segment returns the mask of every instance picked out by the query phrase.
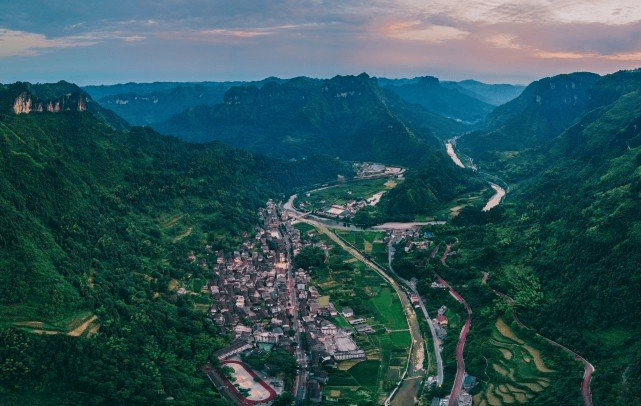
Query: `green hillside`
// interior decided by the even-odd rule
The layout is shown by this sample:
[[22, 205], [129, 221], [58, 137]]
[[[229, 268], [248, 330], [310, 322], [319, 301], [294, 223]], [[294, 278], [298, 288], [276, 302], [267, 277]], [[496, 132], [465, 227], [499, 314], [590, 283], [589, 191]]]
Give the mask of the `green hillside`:
[[[491, 156], [506, 157], [496, 166], [512, 183], [508, 200], [486, 214], [473, 207], [465, 208], [440, 235], [441, 241], [456, 242], [457, 256], [448, 260], [446, 268], [439, 263], [425, 264], [425, 258], [416, 258], [415, 274], [423, 278], [428, 293], [433, 269], [458, 286], [478, 316], [467, 347], [470, 373], [480, 377], [487, 364], [475, 361], [481, 356], [490, 356], [484, 342], [490, 323], [507, 310], [506, 303], [493, 293], [494, 289], [513, 297], [519, 319], [534, 330], [576, 351], [590, 361], [596, 369], [592, 383], [594, 404], [628, 405], [640, 403], [641, 344], [637, 338], [641, 332], [636, 312], [641, 304], [638, 292], [641, 288], [639, 273], [641, 266], [641, 139], [639, 90], [641, 86], [641, 74], [637, 71], [626, 71], [606, 76], [593, 82], [582, 91], [586, 95], [581, 108], [560, 127], [559, 110], [548, 114], [539, 109], [540, 121], [533, 123], [535, 106], [526, 105], [506, 123], [531, 122], [531, 131], [547, 128], [547, 135], [558, 134], [535, 147], [529, 139], [519, 146], [529, 145], [530, 150], [506, 156], [497, 146], [512, 135], [516, 141], [522, 138], [516, 127], [505, 126], [499, 131], [491, 130], [482, 135], [487, 138], [482, 151], [489, 152], [481, 164], [492, 165]], [[572, 359], [550, 348], [549, 361], [557, 371], [565, 371], [532, 404], [580, 404], [580, 365], [571, 366]], [[560, 83], [554, 78], [544, 83]], [[571, 76], [559, 78], [566, 82]], [[486, 274], [487, 283], [480, 282]]]
[[442, 85], [437, 78], [429, 76], [418, 78], [416, 82], [408, 83], [380, 80], [381, 86], [397, 94], [404, 100], [410, 103], [417, 104], [432, 112], [461, 121], [472, 124], [482, 122], [485, 118], [495, 107], [468, 94], [460, 92], [458, 87]]
[[[408, 164], [421, 157], [424, 152], [440, 148], [437, 137], [442, 138], [461, 130], [461, 126], [452, 120], [409, 106], [392, 93], [385, 92], [377, 86], [376, 80], [362, 74], [358, 76], [339, 76], [325, 80], [300, 77], [280, 83], [269, 82], [259, 89], [253, 86], [231, 88], [225, 95], [224, 102], [212, 107], [203, 106], [192, 108], [155, 127], [161, 132], [177, 135], [189, 141], [203, 142], [215, 139], [236, 147], [284, 158], [297, 158], [321, 152], [348, 160], [365, 161], [376, 161], [400, 164]], [[420, 121], [420, 125], [414, 127], [414, 121]], [[419, 115], [421, 120], [414, 120]]]
[[[332, 158], [315, 157], [295, 162], [276, 161], [213, 143], [195, 145], [158, 134], [149, 129], [135, 127], [126, 132], [117, 131], [87, 111], [35, 112], [17, 115], [4, 109], [0, 114], [0, 261], [0, 404], [159, 404], [172, 397], [181, 404], [218, 403], [219, 397], [197, 370], [212, 352], [229, 341], [201, 312], [194, 311], [194, 299], [174, 294], [171, 283], [189, 276], [208, 278], [207, 271], [186, 258], [190, 250], [204, 257], [209, 250], [236, 249], [244, 233], [257, 224], [257, 210], [268, 198], [281, 196], [300, 186], [336, 179], [337, 174], [351, 176], [351, 168]], [[14, 99], [25, 89], [13, 94], [9, 85], [3, 94]], [[53, 98], [65, 90], [51, 87]]]

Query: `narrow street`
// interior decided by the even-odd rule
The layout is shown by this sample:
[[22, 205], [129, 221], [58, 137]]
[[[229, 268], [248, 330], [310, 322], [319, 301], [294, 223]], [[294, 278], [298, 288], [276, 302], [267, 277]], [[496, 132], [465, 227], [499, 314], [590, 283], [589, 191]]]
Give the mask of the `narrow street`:
[[306, 355], [300, 345], [301, 341], [300, 337], [301, 327], [299, 316], [298, 302], [294, 285], [294, 279], [292, 269], [291, 242], [286, 232], [283, 236], [286, 242], [286, 246], [288, 269], [287, 275], [288, 279], [288, 285], [290, 292], [290, 305], [293, 313], [295, 334], [295, 341], [300, 344], [296, 349], [296, 358], [300, 368], [296, 377], [294, 394], [296, 406], [304, 403], [306, 397], [307, 385], [307, 360]]

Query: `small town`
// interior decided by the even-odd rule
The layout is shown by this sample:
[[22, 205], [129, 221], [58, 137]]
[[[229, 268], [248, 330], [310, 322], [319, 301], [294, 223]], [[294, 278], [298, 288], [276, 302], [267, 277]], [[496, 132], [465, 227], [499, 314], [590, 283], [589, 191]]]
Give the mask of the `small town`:
[[[366, 353], [355, 344], [349, 331], [339, 328], [327, 319], [338, 314], [336, 308], [327, 296], [319, 296], [317, 288], [308, 285], [310, 277], [304, 269], [293, 270], [288, 252], [290, 247], [295, 256], [304, 245], [301, 241], [300, 231], [293, 227], [285, 215], [280, 217], [272, 200], [259, 212], [265, 228], [258, 228], [254, 239], [245, 241], [241, 249], [228, 256], [218, 251], [216, 264], [213, 268], [214, 277], [208, 286], [213, 302], [210, 311], [210, 315], [223, 333], [233, 333], [234, 341], [230, 346], [218, 351], [215, 355], [223, 364], [240, 360], [239, 354], [275, 346], [295, 355], [298, 349], [298, 361], [300, 365], [307, 365], [311, 379], [302, 378], [299, 383], [302, 391], [313, 402], [321, 402], [321, 385], [328, 382], [328, 374], [321, 368], [321, 364], [330, 365], [343, 360], [364, 358]], [[374, 333], [373, 329], [347, 307], [342, 309], [342, 314], [359, 334]], [[222, 391], [233, 401], [244, 404], [241, 391]], [[246, 398], [255, 404], [271, 401], [273, 397], [262, 399]], [[301, 334], [305, 339], [305, 348], [309, 350], [309, 355], [300, 351]], [[210, 373], [211, 380], [225, 381], [221, 376], [213, 377]], [[218, 386], [225, 386], [225, 382], [213, 382]], [[282, 384], [273, 391], [282, 392]], [[326, 246], [320, 244], [320, 249], [327, 250]]]

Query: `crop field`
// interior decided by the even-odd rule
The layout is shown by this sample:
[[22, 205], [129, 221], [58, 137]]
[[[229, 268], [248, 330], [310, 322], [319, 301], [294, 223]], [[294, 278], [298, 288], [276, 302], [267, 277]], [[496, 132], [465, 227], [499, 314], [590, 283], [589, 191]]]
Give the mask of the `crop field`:
[[489, 361], [486, 373], [489, 378], [490, 382], [485, 389], [474, 397], [474, 404], [481, 406], [497, 406], [517, 404], [525, 404], [551, 384], [555, 371], [549, 368], [538, 349], [518, 336], [518, 334], [499, 317], [485, 346], [486, 356]]
[[411, 340], [411, 336], [408, 329], [408, 331], [398, 331], [390, 332], [390, 336], [392, 343], [396, 346], [400, 348], [405, 348], [410, 346]]
[[383, 322], [388, 329], [393, 330], [406, 329], [408, 328], [402, 306], [400, 302], [391, 288], [382, 289], [378, 296], [371, 299], [371, 301], [379, 314], [383, 317]]
[[[365, 351], [366, 359], [357, 361], [351, 360], [340, 362], [337, 369], [330, 371], [330, 380], [323, 390], [328, 399], [340, 398], [342, 402], [357, 404], [365, 402], [379, 403], [398, 382], [400, 371], [404, 370], [407, 361], [409, 338], [408, 328], [401, 303], [392, 288], [375, 272], [359, 261], [348, 261], [353, 257], [323, 235], [316, 235], [314, 240], [323, 242], [333, 248], [329, 252], [330, 269], [323, 272], [314, 272], [311, 283], [318, 286], [320, 296], [327, 296], [340, 309], [346, 306], [352, 307], [357, 317], [362, 317], [377, 332], [366, 335], [358, 335], [342, 316], [336, 316], [332, 320], [337, 326], [352, 331], [355, 342]], [[377, 239], [380, 233], [373, 233], [367, 237], [373, 240]]]
[[383, 240], [385, 236], [385, 232], [373, 231], [354, 231], [336, 230], [336, 234], [340, 236], [345, 241], [350, 244], [359, 251], [370, 258], [380, 266], [387, 269], [388, 259], [387, 247]]
[[367, 199], [379, 192], [393, 188], [403, 181], [395, 180], [392, 182], [387, 178], [381, 178], [377, 179], [365, 179], [350, 181], [342, 184], [311, 192], [309, 196], [303, 194], [299, 195], [296, 204], [302, 200], [312, 206], [307, 208], [319, 209], [324, 206], [335, 204], [341, 205], [345, 204], [351, 200], [356, 200]]

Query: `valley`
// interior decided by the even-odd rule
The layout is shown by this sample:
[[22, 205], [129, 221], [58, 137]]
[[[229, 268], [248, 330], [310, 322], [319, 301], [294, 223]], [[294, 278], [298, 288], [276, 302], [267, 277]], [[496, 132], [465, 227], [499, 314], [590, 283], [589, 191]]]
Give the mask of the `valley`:
[[[243, 404], [247, 402], [285, 404], [469, 405], [634, 404], [638, 399], [639, 342], [636, 318], [640, 231], [640, 72], [624, 71], [608, 75], [577, 73], [542, 79], [524, 88], [504, 88], [505, 104], [489, 104], [502, 88], [424, 78], [395, 80], [366, 75], [284, 79], [269, 78], [258, 82], [160, 84], [96, 89], [100, 103], [71, 83], [0, 85], [0, 209], [0, 287], [0, 403], [57, 404]], [[133, 127], [107, 108], [115, 103], [121, 111], [175, 137], [166, 136], [149, 127]], [[197, 93], [208, 103], [194, 105]]]

